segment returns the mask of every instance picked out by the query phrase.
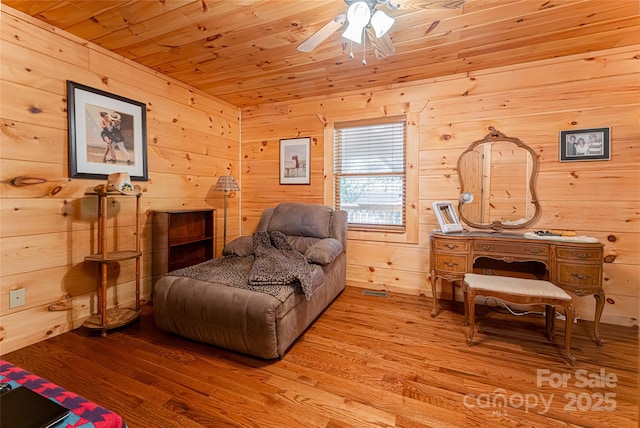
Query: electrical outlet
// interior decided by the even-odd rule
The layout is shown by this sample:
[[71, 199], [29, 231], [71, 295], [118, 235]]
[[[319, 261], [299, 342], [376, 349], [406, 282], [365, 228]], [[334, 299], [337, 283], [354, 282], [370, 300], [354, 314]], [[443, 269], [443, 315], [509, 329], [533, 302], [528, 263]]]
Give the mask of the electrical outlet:
[[26, 305], [26, 291], [24, 288], [21, 289], [9, 291], [9, 308], [11, 309], [22, 306]]

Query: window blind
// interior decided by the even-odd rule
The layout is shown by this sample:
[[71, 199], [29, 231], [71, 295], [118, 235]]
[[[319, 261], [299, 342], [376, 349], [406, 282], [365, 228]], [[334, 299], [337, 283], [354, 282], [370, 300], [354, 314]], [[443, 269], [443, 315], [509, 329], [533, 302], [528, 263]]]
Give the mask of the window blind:
[[405, 224], [406, 154], [405, 145], [406, 135], [404, 118], [392, 122], [345, 126], [335, 125], [334, 130], [334, 166], [335, 188], [335, 207], [347, 211], [350, 225], [377, 228], [403, 229]]

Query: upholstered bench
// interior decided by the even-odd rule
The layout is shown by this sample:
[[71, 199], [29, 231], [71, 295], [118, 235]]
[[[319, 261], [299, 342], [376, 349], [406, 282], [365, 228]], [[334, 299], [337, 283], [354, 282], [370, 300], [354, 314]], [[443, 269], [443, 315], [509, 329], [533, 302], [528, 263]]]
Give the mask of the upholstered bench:
[[470, 326], [467, 342], [469, 346], [473, 346], [473, 341], [475, 318], [475, 297], [480, 296], [496, 298], [512, 304], [537, 305], [545, 305], [545, 321], [547, 337], [552, 341], [553, 335], [556, 307], [564, 308], [565, 318], [565, 341], [564, 341], [566, 356], [571, 365], [575, 365], [575, 359], [570, 352], [571, 336], [575, 312], [571, 296], [549, 281], [469, 273], [464, 276], [463, 288], [464, 294], [465, 314], [464, 325]]

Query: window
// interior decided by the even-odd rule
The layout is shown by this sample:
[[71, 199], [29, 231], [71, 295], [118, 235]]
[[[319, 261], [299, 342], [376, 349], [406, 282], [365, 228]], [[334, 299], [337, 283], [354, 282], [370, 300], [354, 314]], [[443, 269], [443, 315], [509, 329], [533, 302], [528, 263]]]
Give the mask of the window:
[[334, 124], [334, 167], [335, 207], [347, 211], [350, 227], [369, 229], [381, 229], [395, 231], [404, 231], [406, 223], [406, 131], [405, 117], [397, 117], [383, 121]]

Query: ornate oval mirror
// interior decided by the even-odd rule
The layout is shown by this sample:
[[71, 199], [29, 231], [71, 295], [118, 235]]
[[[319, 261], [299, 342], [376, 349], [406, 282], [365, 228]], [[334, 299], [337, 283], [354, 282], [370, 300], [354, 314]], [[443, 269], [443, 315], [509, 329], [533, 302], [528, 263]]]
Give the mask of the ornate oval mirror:
[[492, 127], [489, 127], [489, 133], [483, 139], [473, 142], [459, 157], [457, 167], [461, 192], [458, 208], [460, 219], [471, 227], [482, 229], [519, 229], [528, 227], [536, 221], [540, 214], [540, 208], [536, 195], [535, 186], [538, 168], [538, 155], [518, 138], [509, 137]]

